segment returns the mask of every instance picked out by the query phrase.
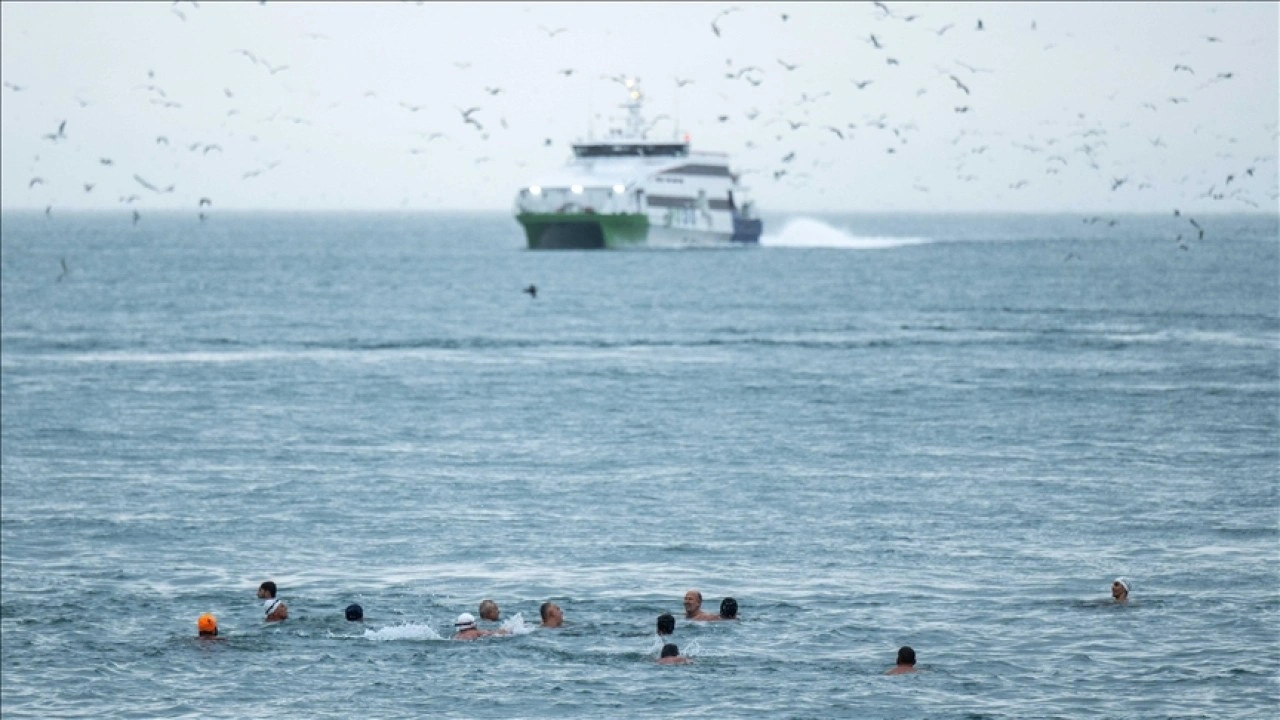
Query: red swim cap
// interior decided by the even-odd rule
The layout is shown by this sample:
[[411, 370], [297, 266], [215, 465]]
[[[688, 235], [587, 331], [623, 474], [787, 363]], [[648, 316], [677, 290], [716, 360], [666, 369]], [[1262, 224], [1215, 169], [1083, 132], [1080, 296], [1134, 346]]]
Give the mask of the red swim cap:
[[198, 619], [197, 623], [198, 631], [202, 634], [216, 634], [218, 629], [216, 619], [211, 613], [203, 613]]

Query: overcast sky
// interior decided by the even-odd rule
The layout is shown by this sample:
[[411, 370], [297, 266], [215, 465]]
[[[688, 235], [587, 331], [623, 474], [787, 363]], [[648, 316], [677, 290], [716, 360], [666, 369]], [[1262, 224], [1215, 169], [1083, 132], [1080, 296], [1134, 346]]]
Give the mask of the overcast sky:
[[[697, 149], [727, 152], [763, 212], [935, 210], [960, 211], [1277, 211], [1277, 117], [1280, 113], [1280, 14], [1276, 3], [885, 3], [708, 3], [45, 3], [0, 3], [0, 121], [0, 206], [7, 208], [190, 208], [208, 197], [213, 209], [510, 209], [517, 189], [566, 161], [570, 142], [607, 129], [625, 95], [616, 75], [639, 77], [649, 118], [674, 117]], [[653, 135], [672, 136], [673, 121], [660, 119]], [[472, 107], [481, 129], [465, 123], [459, 110]]]

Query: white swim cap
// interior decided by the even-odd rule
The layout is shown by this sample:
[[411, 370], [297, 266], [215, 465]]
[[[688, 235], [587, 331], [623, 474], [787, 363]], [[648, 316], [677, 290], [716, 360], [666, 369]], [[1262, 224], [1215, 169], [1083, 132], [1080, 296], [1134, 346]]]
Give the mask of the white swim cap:
[[469, 613], [463, 613], [458, 616], [455, 622], [455, 628], [458, 630], [474, 629], [476, 626], [476, 621], [473, 615]]

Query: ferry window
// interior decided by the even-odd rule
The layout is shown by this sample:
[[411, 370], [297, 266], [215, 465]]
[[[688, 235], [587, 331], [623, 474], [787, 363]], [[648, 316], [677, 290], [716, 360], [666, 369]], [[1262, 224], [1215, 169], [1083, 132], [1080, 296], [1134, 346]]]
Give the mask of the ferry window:
[[687, 146], [683, 144], [663, 144], [659, 145], [643, 144], [592, 144], [572, 146], [575, 156], [581, 158], [604, 157], [640, 157], [683, 156], [687, 155]]

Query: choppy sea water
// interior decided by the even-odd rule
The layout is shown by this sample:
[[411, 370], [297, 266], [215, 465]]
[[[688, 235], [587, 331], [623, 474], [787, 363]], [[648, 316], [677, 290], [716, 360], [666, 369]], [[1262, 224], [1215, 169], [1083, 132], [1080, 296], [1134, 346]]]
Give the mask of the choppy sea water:
[[[1114, 226], [1071, 216], [835, 216], [767, 219], [764, 247], [715, 251], [529, 252], [508, 215], [218, 215], [202, 225], [188, 215], [148, 216], [5, 213], [0, 240], [0, 702], [5, 717], [727, 717], [780, 718], [1271, 717], [1280, 703], [1280, 259], [1276, 217], [1208, 216], [1205, 238], [1178, 249], [1181, 219], [1123, 215]], [[680, 610], [685, 589], [700, 588], [711, 611], [729, 595], [742, 607], [740, 623], [679, 623], [674, 640], [695, 662], [657, 666], [656, 615]], [[474, 643], [449, 642], [454, 617], [489, 597], [533, 631]], [[254, 591], [267, 578], [278, 582], [292, 618], [267, 627]], [[884, 677], [900, 644], [916, 648], [921, 673]], [[565, 609], [564, 629], [537, 629], [538, 605], [550, 599]], [[205, 611], [220, 618], [219, 641], [196, 640], [195, 619]], [[1123, 575], [1134, 585], [1127, 607], [1109, 603], [1109, 582]], [[342, 619], [349, 602], [366, 608], [363, 625]]]

